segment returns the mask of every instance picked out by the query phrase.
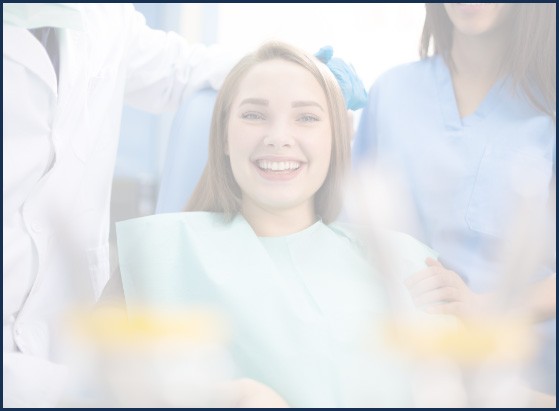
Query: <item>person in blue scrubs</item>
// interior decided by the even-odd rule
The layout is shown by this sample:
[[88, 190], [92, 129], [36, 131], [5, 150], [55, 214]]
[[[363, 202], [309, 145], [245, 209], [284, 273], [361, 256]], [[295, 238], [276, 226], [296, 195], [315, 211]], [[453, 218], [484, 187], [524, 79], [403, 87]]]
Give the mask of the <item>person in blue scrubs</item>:
[[[415, 303], [428, 312], [464, 316], [486, 308], [501, 285], [525, 284], [518, 303], [535, 321], [543, 342], [541, 363], [545, 365], [536, 374], [534, 388], [555, 394], [555, 280], [556, 81], [556, 41], [555, 4], [446, 3], [426, 5], [426, 17], [421, 44], [421, 61], [394, 68], [381, 76], [371, 88], [367, 107], [363, 111], [353, 148], [355, 166], [368, 165], [398, 176], [411, 200], [409, 212], [418, 224], [409, 229], [418, 238], [440, 253], [439, 262], [428, 261], [430, 267], [407, 280]], [[534, 253], [539, 253], [536, 263], [529, 260]]]

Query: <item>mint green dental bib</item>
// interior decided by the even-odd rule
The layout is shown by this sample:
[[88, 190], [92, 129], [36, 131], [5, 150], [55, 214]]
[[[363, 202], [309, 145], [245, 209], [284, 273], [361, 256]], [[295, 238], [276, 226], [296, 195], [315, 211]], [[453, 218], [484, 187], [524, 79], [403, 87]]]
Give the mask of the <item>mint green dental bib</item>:
[[[335, 225], [327, 226], [320, 221], [300, 232], [286, 237], [258, 238], [241, 215], [228, 223], [217, 213], [195, 212], [156, 215], [117, 223], [120, 268], [127, 302], [131, 304], [210, 304], [222, 311], [229, 321], [232, 330], [231, 353], [238, 367], [239, 376], [252, 378], [270, 386], [295, 407], [377, 407], [404, 406], [410, 403], [408, 382], [397, 362], [384, 354], [380, 325], [386, 309], [385, 299], [376, 275], [351, 237]], [[423, 260], [432, 253], [426, 247], [407, 236], [392, 236], [392, 246], [400, 246], [399, 253], [407, 256], [402, 267], [415, 270], [423, 267]]]

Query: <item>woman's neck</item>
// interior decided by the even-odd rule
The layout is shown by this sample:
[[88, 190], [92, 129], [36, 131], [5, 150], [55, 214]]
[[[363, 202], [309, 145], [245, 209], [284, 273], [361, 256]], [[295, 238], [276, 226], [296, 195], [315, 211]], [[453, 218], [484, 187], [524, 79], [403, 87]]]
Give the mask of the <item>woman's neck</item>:
[[276, 237], [290, 235], [301, 231], [309, 227], [317, 221], [312, 204], [301, 205], [300, 207], [287, 210], [280, 210], [266, 209], [251, 203], [249, 204], [243, 204], [242, 214], [252, 228], [258, 237]]
[[503, 29], [482, 35], [476, 36], [465, 35], [455, 31], [453, 37], [453, 42], [451, 50], [451, 56], [453, 64], [453, 74], [463, 77], [470, 77], [493, 82], [497, 79], [500, 71], [506, 45], [506, 34]]
[[468, 36], [458, 32], [454, 33], [451, 55], [452, 62], [451, 67], [452, 79], [458, 110], [462, 118], [474, 113], [501, 74], [502, 64], [506, 42], [505, 33], [501, 31], [478, 36]]

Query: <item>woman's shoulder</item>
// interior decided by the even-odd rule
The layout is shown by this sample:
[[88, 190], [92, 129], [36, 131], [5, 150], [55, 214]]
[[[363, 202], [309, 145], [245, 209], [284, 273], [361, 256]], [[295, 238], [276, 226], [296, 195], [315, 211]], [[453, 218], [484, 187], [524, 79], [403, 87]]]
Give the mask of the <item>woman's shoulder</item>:
[[210, 250], [219, 243], [219, 247], [231, 243], [232, 238], [244, 235], [243, 229], [226, 219], [222, 213], [200, 212], [182, 212], [178, 213], [168, 213], [153, 215], [132, 219], [117, 223], [116, 230], [116, 236], [120, 257], [126, 255], [133, 259], [138, 259], [138, 253], [144, 257], [142, 261], [150, 256], [159, 258], [163, 255], [168, 256], [176, 255], [180, 250], [191, 249], [197, 244], [197, 249]]
[[414, 89], [429, 80], [434, 79], [434, 68], [437, 64], [441, 64], [440, 56], [434, 56], [413, 62], [401, 64], [391, 68], [380, 75], [372, 86], [372, 90], [376, 88], [389, 88], [396, 87], [399, 89], [406, 88], [410, 85], [413, 85]]
[[[345, 239], [362, 252], [368, 254], [380, 250], [389, 252], [393, 255], [398, 256], [399, 260], [413, 261], [421, 265], [427, 257], [438, 258], [438, 253], [414, 237], [406, 233], [398, 231], [382, 228], [373, 228], [362, 225], [343, 222], [334, 222], [327, 226], [337, 235]], [[377, 244], [371, 244], [374, 240]]]
[[327, 226], [330, 231], [331, 235], [335, 236], [337, 240], [347, 244], [352, 249], [359, 254], [364, 255], [368, 253], [369, 249], [366, 242], [366, 234], [362, 225], [339, 221], [328, 224]]
[[336, 229], [341, 229], [353, 242], [355, 246], [359, 248], [360, 252], [376, 265], [380, 269], [387, 269], [394, 273], [397, 277], [402, 279], [414, 274], [426, 267], [426, 260], [428, 257], [438, 259], [438, 253], [434, 250], [411, 235], [404, 232], [397, 231], [384, 228], [373, 228], [362, 225], [351, 225], [343, 224]]
[[357, 225], [345, 222], [340, 221], [336, 221], [326, 225], [333, 233], [335, 235], [348, 240], [349, 242], [357, 243], [357, 234], [359, 230]]

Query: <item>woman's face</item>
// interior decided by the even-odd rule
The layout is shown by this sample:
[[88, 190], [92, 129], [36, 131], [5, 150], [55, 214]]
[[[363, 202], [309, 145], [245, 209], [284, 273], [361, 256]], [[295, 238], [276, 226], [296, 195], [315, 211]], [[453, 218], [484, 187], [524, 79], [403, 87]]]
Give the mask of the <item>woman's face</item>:
[[329, 168], [332, 146], [332, 134], [326, 96], [318, 81], [304, 67], [282, 60], [272, 60], [258, 64], [250, 69], [240, 84], [237, 94], [232, 103], [228, 126], [227, 151], [234, 177], [241, 189], [243, 210], [255, 208], [270, 212], [301, 209], [307, 211], [314, 210], [313, 197], [325, 181]]
[[464, 35], [474, 36], [489, 33], [502, 26], [512, 6], [511, 4], [503, 3], [444, 3], [445, 9], [456, 31]]

